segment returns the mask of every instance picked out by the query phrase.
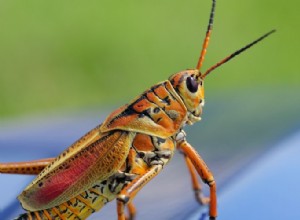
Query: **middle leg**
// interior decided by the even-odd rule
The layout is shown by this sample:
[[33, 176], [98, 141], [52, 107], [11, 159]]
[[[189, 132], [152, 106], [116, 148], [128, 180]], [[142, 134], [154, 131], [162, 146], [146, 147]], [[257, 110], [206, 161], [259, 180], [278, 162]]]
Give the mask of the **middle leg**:
[[124, 209], [125, 209], [125, 205], [128, 205], [128, 208], [134, 210], [131, 208], [134, 208], [132, 202], [133, 199], [139, 191], [140, 190], [150, 181], [162, 170], [162, 166], [163, 165], [159, 164], [158, 165], [154, 165], [146, 172], [142, 175], [138, 177], [135, 179], [122, 190], [119, 194], [117, 198], [117, 206], [118, 220], [126, 220]]

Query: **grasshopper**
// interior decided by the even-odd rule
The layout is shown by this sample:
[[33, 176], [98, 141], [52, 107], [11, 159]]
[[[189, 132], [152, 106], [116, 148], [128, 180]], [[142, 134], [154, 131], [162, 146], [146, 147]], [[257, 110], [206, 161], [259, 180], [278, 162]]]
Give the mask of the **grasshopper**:
[[[217, 204], [216, 185], [213, 175], [201, 157], [187, 141], [183, 128], [186, 124], [191, 125], [200, 120], [204, 103], [204, 80], [208, 74], [218, 67], [265, 38], [276, 30], [271, 31], [233, 53], [214, 65], [204, 72], [200, 71], [207, 49], [213, 25], [216, 0], [212, 0], [212, 5], [206, 34], [199, 59], [196, 68], [182, 71], [172, 75], [168, 79], [153, 86], [132, 101], [111, 113], [102, 124], [91, 130], [63, 152], [56, 158], [52, 158], [26, 162], [10, 163], [0, 163], [0, 173], [39, 174], [25, 189], [18, 197], [21, 204], [27, 213], [20, 215], [17, 219], [27, 220], [36, 219], [85, 219], [94, 212], [99, 210], [107, 203], [116, 199], [118, 220], [134, 219], [136, 212], [133, 202], [135, 195], [150, 181], [156, 176], [171, 159], [176, 149], [182, 152], [192, 179], [192, 184], [196, 198], [200, 204], [209, 204], [209, 213], [210, 219], [217, 219]], [[197, 174], [210, 187], [210, 198], [204, 197], [201, 191], [201, 186], [197, 179]], [[128, 207], [128, 215], [125, 214], [125, 207]]]

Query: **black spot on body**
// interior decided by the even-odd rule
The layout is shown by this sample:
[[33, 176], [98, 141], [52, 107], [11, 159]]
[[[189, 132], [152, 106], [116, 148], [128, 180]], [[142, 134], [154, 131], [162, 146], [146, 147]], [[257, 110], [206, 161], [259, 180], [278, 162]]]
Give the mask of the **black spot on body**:
[[159, 107], [155, 107], [153, 111], [154, 113], [158, 113], [160, 110], [160, 108]]
[[143, 152], [138, 152], [139, 157], [143, 158], [145, 155], [145, 153]]
[[144, 118], [146, 116], [142, 113], [137, 116], [140, 118]]
[[143, 114], [152, 120], [153, 120], [153, 119], [150, 114], [151, 112], [151, 110], [149, 109], [146, 110], [141, 113]]
[[167, 105], [170, 105], [171, 101], [169, 97], [170, 96], [166, 96], [163, 100], [163, 102], [167, 103]]
[[[67, 208], [63, 210], [60, 209], [61, 213], [62, 214], [63, 214], [67, 213], [68, 209]], [[40, 210], [40, 212], [41, 212], [41, 211]], [[43, 219], [43, 218], [42, 217], [42, 219]]]
[[167, 142], [165, 141], [167, 140], [159, 137], [157, 137], [157, 143], [159, 144]]
[[39, 216], [42, 220], [44, 215], [43, 211], [38, 211], [39, 215]]
[[83, 198], [88, 199], [89, 196], [87, 192], [86, 191], [82, 194], [84, 195], [81, 195]]
[[174, 78], [170, 80], [170, 82], [173, 86], [174, 85]]
[[[185, 76], [183, 75], [182, 75], [179, 80], [178, 83], [179, 84], [181, 84], [183, 81]], [[186, 74], [188, 74], [187, 72]]]

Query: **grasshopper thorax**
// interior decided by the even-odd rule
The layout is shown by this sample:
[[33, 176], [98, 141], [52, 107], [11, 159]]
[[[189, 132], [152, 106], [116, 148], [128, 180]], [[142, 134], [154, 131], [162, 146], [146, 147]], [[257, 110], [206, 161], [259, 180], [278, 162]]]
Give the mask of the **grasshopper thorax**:
[[188, 123], [191, 124], [195, 122], [200, 120], [200, 116], [202, 113], [202, 108], [204, 104], [204, 88], [203, 79], [201, 79], [200, 75], [199, 70], [195, 69], [191, 69], [189, 70], [185, 70], [175, 74], [169, 77], [169, 79], [171, 83], [175, 90], [182, 99], [188, 111]]

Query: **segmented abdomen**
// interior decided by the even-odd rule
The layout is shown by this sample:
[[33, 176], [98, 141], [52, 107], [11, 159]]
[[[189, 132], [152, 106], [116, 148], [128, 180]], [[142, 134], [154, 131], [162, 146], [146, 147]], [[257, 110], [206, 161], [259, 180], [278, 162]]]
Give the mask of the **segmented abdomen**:
[[[108, 202], [114, 199], [116, 195], [111, 193], [107, 193], [108, 191], [108, 186], [105, 181], [95, 185], [93, 187], [77, 196], [66, 202], [58, 206], [51, 208], [43, 210], [25, 213], [16, 218], [18, 220], [74, 220], [85, 219], [91, 214], [96, 211], [100, 209]], [[105, 196], [103, 195], [105, 192]]]

